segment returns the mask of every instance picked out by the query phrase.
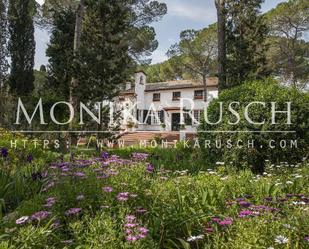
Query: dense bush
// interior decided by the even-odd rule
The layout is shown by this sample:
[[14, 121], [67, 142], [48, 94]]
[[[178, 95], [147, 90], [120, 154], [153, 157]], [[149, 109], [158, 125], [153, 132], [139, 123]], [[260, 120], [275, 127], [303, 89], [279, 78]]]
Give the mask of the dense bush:
[[[220, 102], [223, 102], [223, 113], [222, 122], [216, 125], [207, 124], [204, 120], [200, 128], [199, 136], [201, 140], [208, 140], [212, 142], [212, 148], [206, 148], [202, 146], [203, 150], [207, 157], [215, 161], [224, 161], [240, 167], [244, 167], [248, 166], [259, 172], [263, 172], [266, 159], [274, 163], [283, 162], [287, 162], [294, 163], [306, 156], [309, 150], [309, 94], [300, 92], [295, 89], [287, 88], [281, 86], [274, 80], [268, 79], [263, 81], [252, 82], [246, 83], [241, 86], [222, 92], [219, 98], [215, 100], [209, 105], [208, 112], [209, 119], [212, 123], [216, 123], [219, 119], [220, 115]], [[287, 106], [286, 102], [292, 102], [291, 111], [292, 125], [287, 125], [287, 114], [276, 114], [276, 125], [272, 125], [271, 106], [271, 102], [276, 102], [276, 110], [282, 111], [287, 110]], [[266, 107], [256, 104], [251, 106], [249, 113], [251, 119], [256, 122], [266, 121], [263, 125], [250, 124], [244, 117], [245, 107], [251, 102], [266, 102]], [[240, 102], [240, 106], [235, 104], [231, 107], [240, 114], [240, 122], [237, 124], [229, 124], [237, 122], [237, 117], [230, 112], [228, 108], [231, 102]], [[297, 140], [297, 148], [290, 148], [290, 141]], [[214, 145], [215, 141], [222, 141], [222, 147], [217, 149]], [[242, 140], [245, 145], [241, 148], [236, 146], [237, 140]], [[280, 141], [287, 141], [287, 147], [281, 148]], [[234, 131], [233, 133], [219, 132], [210, 133], [204, 131]], [[277, 131], [295, 131], [295, 133], [272, 133]], [[247, 146], [247, 142], [254, 140], [254, 146]], [[229, 140], [232, 142], [233, 146], [227, 146]], [[269, 133], [263, 133], [263, 131], [272, 131]], [[276, 144], [276, 148], [270, 147]], [[234, 132], [236, 131], [246, 131], [244, 132]]]

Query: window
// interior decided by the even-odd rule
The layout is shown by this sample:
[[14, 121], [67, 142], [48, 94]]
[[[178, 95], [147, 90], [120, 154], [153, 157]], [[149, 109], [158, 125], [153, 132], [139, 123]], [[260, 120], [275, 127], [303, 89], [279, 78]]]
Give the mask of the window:
[[140, 84], [144, 84], [144, 77], [142, 76], [140, 76]]
[[173, 92], [173, 101], [179, 100], [181, 97], [181, 92]]
[[164, 111], [162, 110], [158, 112], [159, 118], [161, 122], [161, 123], [165, 123], [165, 118]]
[[160, 101], [160, 93], [154, 93], [153, 96], [153, 101]]
[[194, 98], [197, 99], [203, 99], [204, 95], [204, 91], [202, 90], [198, 90], [194, 92]]
[[153, 121], [152, 123], [156, 125], [157, 124], [164, 123], [164, 111], [159, 111], [156, 113], [152, 113], [152, 117]]
[[203, 110], [194, 110], [194, 116], [195, 120], [199, 122], [200, 123], [202, 119], [203, 114]]

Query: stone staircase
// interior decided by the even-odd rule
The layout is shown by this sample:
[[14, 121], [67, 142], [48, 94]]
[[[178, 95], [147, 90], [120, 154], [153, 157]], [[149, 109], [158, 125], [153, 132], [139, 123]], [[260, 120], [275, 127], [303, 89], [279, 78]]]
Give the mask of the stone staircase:
[[[159, 142], [162, 141], [167, 142], [173, 145], [175, 142], [180, 140], [180, 133], [178, 132], [156, 132], [146, 131], [144, 132], [128, 132], [119, 137], [118, 139], [123, 140], [125, 144], [125, 146], [140, 145], [140, 143], [148, 142], [150, 145], [151, 141], [157, 140], [155, 141]], [[187, 139], [192, 139], [196, 136], [192, 133], [188, 134], [187, 135]]]
[[[154, 141], [156, 141], [158, 146], [162, 146], [162, 141], [164, 141], [168, 147], [172, 147], [175, 145], [175, 141], [180, 141], [180, 132], [160, 132], [147, 131], [143, 132], [127, 132], [118, 134], [116, 138], [112, 141], [114, 141], [114, 148], [115, 148], [119, 147], [119, 143], [125, 147], [134, 146], [134, 145], [149, 146], [153, 145]], [[78, 146], [81, 147], [86, 146], [89, 142], [89, 138], [82, 137], [78, 139]], [[196, 137], [196, 133], [186, 133], [186, 139], [188, 140], [192, 140]]]

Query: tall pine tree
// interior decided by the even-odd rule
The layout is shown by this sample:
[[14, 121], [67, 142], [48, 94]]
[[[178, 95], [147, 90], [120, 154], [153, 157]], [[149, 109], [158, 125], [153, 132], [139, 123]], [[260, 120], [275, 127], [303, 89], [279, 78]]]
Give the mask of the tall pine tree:
[[35, 50], [34, 27], [33, 17], [35, 13], [35, 0], [10, 0], [8, 13], [9, 23], [9, 33], [10, 37], [9, 44], [9, 51], [11, 59], [11, 73], [9, 77], [10, 91], [18, 95], [28, 95], [33, 91], [34, 87], [34, 75], [33, 71], [34, 63]]
[[266, 68], [266, 52], [267, 48], [265, 41], [268, 34], [268, 30], [264, 18], [260, 13], [261, 5], [265, 0], [229, 0], [226, 2], [227, 22], [227, 45], [228, 65], [227, 69], [228, 81], [229, 86], [237, 85], [242, 83], [246, 80], [257, 79], [267, 75]]
[[6, 79], [8, 69], [7, 54], [8, 56], [7, 49], [7, 4], [7, 0], [0, 0], [0, 31], [1, 29], [0, 36], [0, 88], [3, 86]]
[[66, 100], [69, 100], [69, 85], [72, 78], [72, 67], [74, 55], [73, 46], [74, 39], [75, 17], [75, 12], [73, 8], [68, 8], [65, 10], [60, 10], [53, 13], [52, 20], [52, 25], [50, 42], [46, 51], [46, 55], [49, 57], [48, 76], [48, 83], [51, 90], [58, 96], [60, 96]]

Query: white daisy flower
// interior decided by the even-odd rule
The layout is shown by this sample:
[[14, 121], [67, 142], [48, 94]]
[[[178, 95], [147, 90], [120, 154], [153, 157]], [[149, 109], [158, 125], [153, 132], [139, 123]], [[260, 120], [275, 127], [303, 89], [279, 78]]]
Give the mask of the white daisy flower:
[[287, 244], [289, 241], [289, 239], [281, 235], [277, 235], [279, 236], [276, 236], [275, 241], [276, 243], [281, 244]]
[[204, 237], [204, 235], [200, 234], [202, 235], [193, 236], [189, 236], [191, 237], [187, 238], [187, 242], [191, 242], [199, 240], [202, 240]]

